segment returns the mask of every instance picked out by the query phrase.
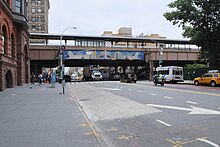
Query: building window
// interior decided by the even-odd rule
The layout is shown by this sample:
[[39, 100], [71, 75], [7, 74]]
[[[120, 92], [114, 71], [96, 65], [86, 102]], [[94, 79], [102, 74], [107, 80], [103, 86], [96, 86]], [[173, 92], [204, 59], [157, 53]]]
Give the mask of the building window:
[[12, 33], [11, 38], [11, 51], [12, 53], [11, 52], [13, 59], [15, 56], [15, 44], [14, 35]]
[[32, 4], [36, 4], [36, 0], [32, 0]]
[[32, 13], [36, 13], [36, 9], [34, 8], [32, 8]]
[[37, 22], [42, 22], [42, 20], [41, 16], [38, 16], [37, 18]]
[[31, 20], [32, 22], [36, 22], [36, 17], [32, 17]]
[[36, 29], [36, 25], [32, 25], [32, 30], [35, 31]]
[[38, 10], [38, 13], [40, 13], [42, 12], [41, 8], [38, 8], [37, 12]]
[[22, 11], [22, 7], [21, 0], [16, 0], [15, 3], [15, 10], [17, 13], [21, 13]]
[[43, 2], [40, 0], [38, 0], [38, 4], [41, 4]]
[[42, 26], [38, 26], [38, 30], [41, 31], [42, 30]]
[[6, 54], [7, 48], [7, 33], [6, 28], [7, 27], [3, 26], [2, 31], [2, 54]]

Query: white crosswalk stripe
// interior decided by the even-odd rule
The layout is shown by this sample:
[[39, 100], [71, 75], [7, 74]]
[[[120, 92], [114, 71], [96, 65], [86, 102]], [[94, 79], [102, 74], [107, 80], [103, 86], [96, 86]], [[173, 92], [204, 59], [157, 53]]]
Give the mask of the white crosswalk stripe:
[[[92, 81], [90, 82], [72, 82], [71, 85], [78, 84], [100, 84], [111, 83], [117, 83], [120, 81], [94, 81], [96, 82]], [[116, 85], [109, 85], [111, 86], [115, 86]], [[68, 85], [70, 85], [69, 83]], [[108, 85], [109, 84], [107, 84], [107, 85]], [[117, 87], [118, 86], [116, 86], [116, 87]]]

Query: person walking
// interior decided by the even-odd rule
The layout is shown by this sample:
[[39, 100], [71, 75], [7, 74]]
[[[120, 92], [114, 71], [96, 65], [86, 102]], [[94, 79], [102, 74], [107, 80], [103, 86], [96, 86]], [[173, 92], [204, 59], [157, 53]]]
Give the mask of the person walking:
[[41, 73], [39, 73], [38, 78], [38, 85], [39, 87], [42, 83], [42, 79], [43, 77]]
[[32, 72], [31, 77], [30, 81], [31, 79], [31, 84], [35, 85], [34, 84], [35, 76], [33, 72]]
[[54, 72], [53, 74], [52, 72], [51, 77], [52, 88], [55, 88], [56, 76]]

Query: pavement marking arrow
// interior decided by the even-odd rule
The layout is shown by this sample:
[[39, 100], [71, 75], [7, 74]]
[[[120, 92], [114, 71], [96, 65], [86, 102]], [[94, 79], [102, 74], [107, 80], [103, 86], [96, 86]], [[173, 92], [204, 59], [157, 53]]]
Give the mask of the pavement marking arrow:
[[187, 114], [218, 114], [219, 116], [220, 112], [220, 111], [218, 111], [202, 108], [198, 107], [190, 106], [191, 108], [178, 107], [172, 106], [161, 105], [153, 104], [147, 104], [147, 106], [161, 108], [171, 109], [178, 110], [187, 111], [191, 111]]

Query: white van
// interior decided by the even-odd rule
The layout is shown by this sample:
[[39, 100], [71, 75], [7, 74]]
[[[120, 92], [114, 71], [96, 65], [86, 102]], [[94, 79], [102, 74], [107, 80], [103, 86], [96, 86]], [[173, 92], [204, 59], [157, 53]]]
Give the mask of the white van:
[[185, 81], [183, 79], [183, 67], [177, 66], [166, 66], [162, 67], [158, 67], [156, 68], [157, 74], [162, 74], [165, 79], [166, 82], [170, 82], [174, 83], [181, 82]]

